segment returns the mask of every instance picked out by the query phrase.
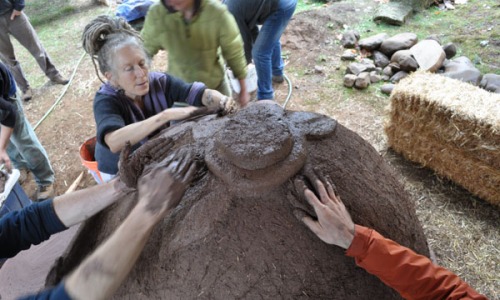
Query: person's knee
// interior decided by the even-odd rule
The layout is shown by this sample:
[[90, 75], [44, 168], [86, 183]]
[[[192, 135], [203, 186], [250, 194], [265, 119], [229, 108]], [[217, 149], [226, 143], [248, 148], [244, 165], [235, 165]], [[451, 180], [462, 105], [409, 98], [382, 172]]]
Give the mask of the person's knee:
[[271, 57], [271, 53], [268, 51], [262, 51], [264, 50], [260, 48], [262, 47], [253, 47], [252, 52], [252, 57], [254, 61], [257, 60], [261, 61], [264, 60], [269, 59], [269, 61]]

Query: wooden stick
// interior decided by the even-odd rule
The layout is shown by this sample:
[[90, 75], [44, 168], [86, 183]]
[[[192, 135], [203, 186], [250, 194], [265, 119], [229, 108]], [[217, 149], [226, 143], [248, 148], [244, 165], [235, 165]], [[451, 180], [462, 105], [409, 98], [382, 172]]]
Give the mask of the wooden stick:
[[71, 192], [75, 191], [77, 187], [81, 181], [83, 177], [84, 173], [84, 171], [83, 170], [80, 174], [70, 186], [66, 191], [65, 194], [71, 193]]

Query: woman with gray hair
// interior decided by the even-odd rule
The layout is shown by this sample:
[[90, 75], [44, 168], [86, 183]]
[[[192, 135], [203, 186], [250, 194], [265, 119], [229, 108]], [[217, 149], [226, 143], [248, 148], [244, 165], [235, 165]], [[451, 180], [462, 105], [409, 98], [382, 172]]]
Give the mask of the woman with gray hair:
[[[97, 140], [95, 155], [100, 173], [104, 181], [111, 179], [118, 171], [119, 152], [123, 149], [128, 141], [135, 150], [157, 131], [169, 125], [171, 121], [184, 119], [193, 115], [197, 110], [194, 106], [204, 106], [215, 109], [225, 109], [231, 106], [231, 99], [214, 90], [208, 89], [203, 83], [197, 82], [189, 84], [168, 74], [156, 72], [149, 72], [150, 60], [139, 35], [124, 19], [105, 16], [99, 16], [85, 27], [82, 38], [84, 50], [91, 56], [98, 77], [104, 83], [96, 94], [93, 107], [97, 130]], [[190, 106], [172, 108], [175, 102], [184, 102]], [[102, 75], [106, 78], [106, 82], [101, 79], [97, 70], [97, 64]]]

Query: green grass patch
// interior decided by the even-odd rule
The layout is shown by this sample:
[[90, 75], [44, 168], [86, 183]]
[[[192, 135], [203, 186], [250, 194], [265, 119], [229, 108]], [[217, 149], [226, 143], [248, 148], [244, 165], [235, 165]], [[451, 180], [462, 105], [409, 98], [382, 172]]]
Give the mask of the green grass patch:
[[296, 13], [303, 11], [312, 10], [310, 9], [315, 9], [319, 8], [324, 5], [324, 3], [320, 1], [308, 0], [298, 0], [295, 12]]
[[76, 8], [71, 4], [69, 0], [38, 0], [26, 3], [25, 12], [30, 17], [30, 21], [33, 26], [38, 26], [55, 20], [76, 12]]

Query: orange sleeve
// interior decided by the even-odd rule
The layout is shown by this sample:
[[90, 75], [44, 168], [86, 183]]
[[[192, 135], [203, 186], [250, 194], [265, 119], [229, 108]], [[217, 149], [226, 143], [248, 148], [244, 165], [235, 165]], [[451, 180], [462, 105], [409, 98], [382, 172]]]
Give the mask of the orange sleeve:
[[453, 273], [439, 266], [433, 264], [430, 259], [424, 256], [420, 255], [405, 247], [400, 245], [393, 241], [385, 238], [374, 230], [356, 224], [355, 229], [355, 236], [351, 245], [345, 255], [355, 258], [356, 264], [377, 277], [383, 282], [397, 291], [403, 297], [408, 299], [487, 299], [486, 297], [478, 293]]

